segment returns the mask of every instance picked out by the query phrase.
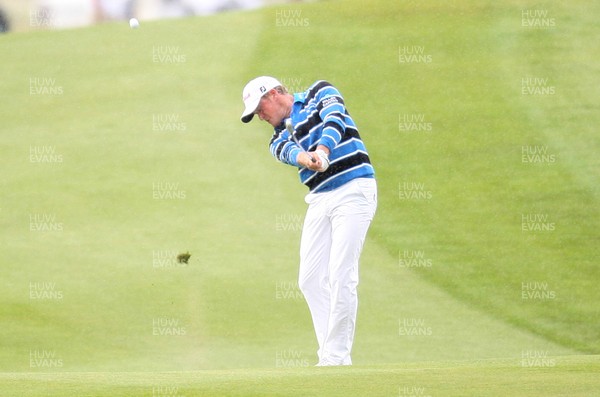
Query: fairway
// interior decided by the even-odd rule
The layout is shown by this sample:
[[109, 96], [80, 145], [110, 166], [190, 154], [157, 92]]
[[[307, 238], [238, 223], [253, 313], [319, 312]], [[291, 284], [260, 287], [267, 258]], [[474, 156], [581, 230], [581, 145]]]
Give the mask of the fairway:
[[[2, 119], [0, 130], [0, 274], [3, 282], [0, 291], [0, 396], [508, 396], [590, 396], [600, 390], [600, 269], [600, 138], [599, 33], [596, 20], [600, 6], [589, 2], [477, 1], [430, 2], [331, 0], [268, 7], [257, 10], [175, 20], [143, 21], [135, 31], [126, 23], [107, 23], [83, 29], [18, 33], [0, 36]], [[378, 179], [379, 206], [361, 258], [358, 318], [352, 368], [314, 368], [317, 347], [308, 310], [297, 284], [299, 239], [306, 207], [296, 170], [276, 162], [269, 153], [270, 126], [257, 120], [247, 125], [240, 123], [243, 84], [257, 75], [272, 75], [297, 93], [322, 78], [338, 86], [368, 148]], [[178, 262], [177, 255], [190, 252], [189, 262]]]
[[541, 367], [529, 367], [520, 360], [495, 360], [475, 362], [443, 362], [363, 367], [337, 368], [264, 369], [219, 371], [148, 373], [114, 373], [8, 374], [0, 374], [0, 381], [14, 391], [4, 395], [25, 397], [42, 395], [50, 397], [67, 395], [127, 397], [132, 396], [321, 396], [342, 397], [349, 396], [398, 397], [421, 396], [529, 396], [534, 397], [557, 396], [591, 396], [597, 393], [598, 381], [592, 378], [600, 369], [597, 356], [571, 356], [567, 357], [549, 357]]

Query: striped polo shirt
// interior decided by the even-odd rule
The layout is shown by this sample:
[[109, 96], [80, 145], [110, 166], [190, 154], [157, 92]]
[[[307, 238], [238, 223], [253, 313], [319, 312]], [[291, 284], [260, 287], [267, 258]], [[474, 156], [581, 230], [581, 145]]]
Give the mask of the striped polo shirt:
[[316, 81], [306, 92], [294, 94], [294, 102], [291, 114], [291, 119], [296, 131], [296, 137], [302, 147], [308, 151], [315, 151], [318, 145], [325, 145], [330, 151], [330, 167], [324, 172], [317, 172], [299, 166], [296, 159], [301, 150], [291, 138], [286, 129], [283, 120], [280, 126], [276, 127], [270, 143], [270, 150], [273, 156], [281, 162], [299, 167], [299, 175], [301, 182], [307, 186], [311, 192], [324, 192], [332, 190], [356, 178], [374, 178], [375, 174], [365, 146], [361, 139], [356, 126], [345, 106], [342, 96], [334, 86], [325, 81]]

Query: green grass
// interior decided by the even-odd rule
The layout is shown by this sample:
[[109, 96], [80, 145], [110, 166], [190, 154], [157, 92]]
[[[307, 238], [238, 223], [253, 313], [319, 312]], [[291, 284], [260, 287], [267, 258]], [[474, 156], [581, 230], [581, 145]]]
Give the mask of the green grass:
[[[123, 22], [84, 29], [10, 34], [0, 38], [3, 76], [0, 86], [3, 97], [0, 148], [3, 170], [0, 180], [0, 273], [4, 282], [0, 294], [0, 385], [14, 395], [149, 395], [154, 385], [181, 387], [181, 395], [325, 395], [399, 395], [403, 386], [425, 387], [430, 395], [590, 395], [600, 352], [598, 172], [600, 143], [594, 126], [599, 123], [596, 7], [585, 3], [458, 1], [443, 5], [382, 0], [369, 2], [328, 1], [189, 19], [146, 22], [136, 31]], [[296, 287], [299, 231], [305, 208], [295, 170], [277, 163], [268, 155], [269, 128], [265, 123], [240, 124], [242, 86], [260, 73], [274, 75], [298, 92], [317, 79], [327, 79], [339, 87], [368, 147], [377, 172], [380, 204], [362, 258], [359, 314], [353, 368], [314, 370], [316, 344], [308, 311]], [[521, 27], [522, 10], [546, 10], [557, 26], [551, 30]], [[556, 91], [548, 95], [522, 95], [522, 78], [544, 78]], [[546, 215], [554, 231], [521, 231], [522, 215]], [[523, 163], [522, 148], [546, 148], [555, 162]], [[521, 357], [532, 352], [556, 358], [556, 366], [521, 367]], [[400, 48], [422, 48], [432, 62], [400, 63]], [[276, 19], [282, 10], [299, 11], [303, 26], [279, 27]], [[422, 117], [432, 131], [401, 131], [402, 117]], [[427, 198], [408, 200], [400, 196], [404, 184], [422, 186]], [[523, 300], [523, 286], [531, 284], [547, 297]], [[54, 152], [56, 161], [37, 162], [30, 160], [43, 150]], [[401, 262], [417, 255], [429, 266], [403, 267]], [[171, 321], [166, 330], [180, 335], [155, 335], [154, 324]], [[180, 266], [173, 258], [186, 250], [192, 255], [188, 266]], [[292, 368], [277, 368], [281, 355], [293, 355]], [[31, 95], [31, 88], [59, 89], [56, 95]], [[31, 299], [37, 285], [55, 299]], [[51, 355], [55, 361], [35, 366], [36, 354]], [[54, 231], [31, 231], [32, 225], [60, 228]], [[183, 131], [157, 131], [154, 124], [166, 125]], [[156, 55], [171, 54], [173, 62], [157, 62]], [[423, 335], [401, 334], [407, 328]]]
[[470, 362], [443, 362], [344, 368], [318, 368], [271, 369], [171, 372], [149, 373], [140, 372], [122, 373], [95, 372], [51, 374], [13, 373], [0, 374], [0, 382], [12, 388], [13, 392], [4, 395], [22, 397], [43, 395], [50, 396], [76, 395], [81, 397], [110, 395], [115, 397], [124, 396], [313, 396], [317, 395], [330, 396], [368, 395], [376, 397], [399, 396], [436, 396], [441, 395], [464, 396], [499, 396], [503, 395], [526, 396], [590, 396], [597, 392], [597, 382], [593, 378], [599, 369], [597, 356], [548, 357], [541, 367], [526, 367], [518, 360], [501, 360]]

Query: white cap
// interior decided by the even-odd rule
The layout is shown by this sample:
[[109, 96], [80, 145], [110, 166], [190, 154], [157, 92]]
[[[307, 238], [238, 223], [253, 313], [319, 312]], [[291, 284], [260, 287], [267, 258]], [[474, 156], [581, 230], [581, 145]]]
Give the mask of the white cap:
[[254, 79], [247, 83], [243, 90], [243, 94], [242, 96], [245, 107], [245, 109], [241, 117], [241, 122], [247, 123], [251, 121], [262, 97], [272, 89], [282, 85], [277, 79], [267, 76], [262, 76]]

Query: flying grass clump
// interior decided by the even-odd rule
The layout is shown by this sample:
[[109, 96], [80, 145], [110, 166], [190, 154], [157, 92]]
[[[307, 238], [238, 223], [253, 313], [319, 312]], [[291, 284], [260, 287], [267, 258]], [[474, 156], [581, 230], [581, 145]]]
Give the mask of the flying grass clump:
[[191, 256], [191, 255], [188, 250], [188, 252], [184, 253], [181, 253], [177, 255], [177, 259], [178, 263], [181, 263], [188, 264], [189, 259]]

